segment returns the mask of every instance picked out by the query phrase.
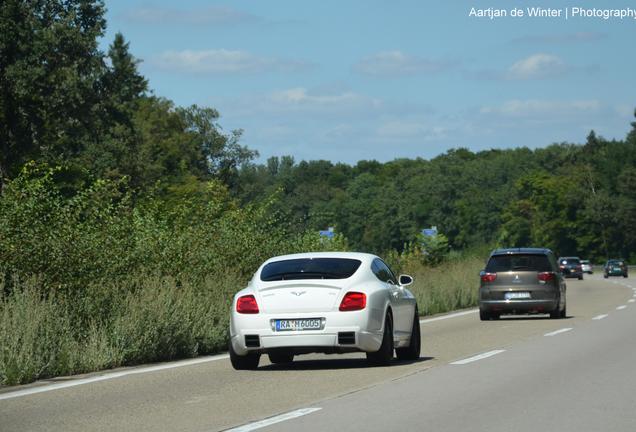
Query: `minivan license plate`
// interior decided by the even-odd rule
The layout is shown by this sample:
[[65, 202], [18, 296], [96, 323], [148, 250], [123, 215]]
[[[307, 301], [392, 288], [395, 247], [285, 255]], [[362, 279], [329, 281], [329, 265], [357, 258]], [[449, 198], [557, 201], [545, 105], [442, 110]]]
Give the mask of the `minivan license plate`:
[[315, 330], [321, 330], [323, 325], [321, 318], [305, 318], [303, 319], [279, 319], [275, 320], [275, 331], [292, 331]]
[[530, 299], [531, 297], [529, 292], [506, 292], [505, 294], [505, 298], [506, 300], [515, 299]]

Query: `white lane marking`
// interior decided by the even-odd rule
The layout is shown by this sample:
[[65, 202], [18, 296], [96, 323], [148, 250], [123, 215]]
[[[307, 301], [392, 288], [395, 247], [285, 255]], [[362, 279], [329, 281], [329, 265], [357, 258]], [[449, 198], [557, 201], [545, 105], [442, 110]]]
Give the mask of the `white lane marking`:
[[229, 355], [226, 354], [180, 361], [168, 364], [138, 368], [105, 374], [98, 376], [80, 379], [36, 387], [0, 394], [0, 400], [10, 399], [45, 392], [67, 388], [97, 382], [104, 381], [130, 375], [140, 374], [188, 366], [215, 361], [221, 360], [229, 358]]
[[495, 350], [484, 353], [469, 358], [449, 363], [452, 365], [462, 365], [481, 360], [501, 353], [505, 352], [505, 350]]
[[420, 319], [420, 324], [423, 324], [437, 321], [449, 319], [476, 313], [478, 312], [478, 309], [471, 309], [471, 310], [454, 313], [437, 317], [424, 319]]
[[248, 432], [278, 423], [288, 420], [306, 415], [322, 409], [323, 408], [317, 407], [312, 408], [306, 408], [300, 409], [262, 420], [234, 428], [225, 430], [225, 432]]
[[616, 306], [616, 310], [621, 310], [626, 309], [627, 306], [626, 305], [622, 305], [617, 307]]
[[605, 318], [609, 316], [608, 314], [603, 314], [596, 316], [591, 319], [593, 320], [600, 320]]
[[554, 336], [563, 333], [573, 330], [573, 328], [563, 328], [558, 330], [544, 334], [544, 336]]
[[629, 298], [628, 303], [632, 303], [636, 302], [636, 300], [634, 299], [630, 299]]

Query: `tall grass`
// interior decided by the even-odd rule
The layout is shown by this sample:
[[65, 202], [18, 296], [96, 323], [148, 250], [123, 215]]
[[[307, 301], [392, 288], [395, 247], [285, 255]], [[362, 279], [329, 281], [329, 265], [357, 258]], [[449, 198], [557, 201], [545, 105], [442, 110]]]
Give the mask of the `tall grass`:
[[[224, 279], [207, 279], [202, 285], [178, 284], [172, 279], [164, 276], [133, 281], [137, 289], [111, 291], [110, 305], [80, 326], [76, 324], [78, 311], [68, 305], [73, 298], [63, 295], [44, 297], [37, 281], [33, 279], [15, 282], [11, 293], [0, 300], [0, 384], [15, 384], [29, 382], [39, 378], [85, 372], [125, 365], [188, 357], [217, 352], [225, 348], [229, 306], [233, 294], [240, 286], [235, 278], [228, 276]], [[100, 286], [92, 286], [91, 291], [100, 291]], [[0, 281], [0, 290], [5, 288]]]
[[435, 267], [415, 266], [408, 270], [414, 278], [414, 284], [409, 287], [416, 297], [420, 315], [429, 315], [476, 306], [478, 300], [479, 272], [483, 267], [484, 263], [482, 258], [468, 257], [461, 260], [445, 262]]

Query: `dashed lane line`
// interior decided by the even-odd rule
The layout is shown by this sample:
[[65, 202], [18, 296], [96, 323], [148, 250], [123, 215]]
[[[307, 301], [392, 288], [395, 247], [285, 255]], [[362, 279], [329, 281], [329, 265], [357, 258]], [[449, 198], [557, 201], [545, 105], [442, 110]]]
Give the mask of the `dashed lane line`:
[[492, 351], [491, 351], [480, 354], [464, 359], [449, 363], [452, 365], [462, 365], [474, 362], [505, 352], [505, 350], [494, 350]]
[[477, 313], [479, 309], [472, 309], [470, 310], [464, 311], [450, 314], [437, 317], [430, 318], [420, 319], [420, 324], [424, 324], [437, 321], [449, 319], [467, 315]]
[[573, 328], [563, 328], [558, 330], [544, 334], [544, 336], [550, 337], [553, 336], [573, 330]]
[[304, 408], [296, 410], [275, 416], [264, 419], [259, 421], [247, 424], [237, 427], [230, 429], [228, 429], [224, 432], [248, 432], [272, 425], [278, 423], [289, 420], [309, 414], [322, 409], [323, 408], [317, 407], [313, 407], [311, 408]]
[[602, 314], [597, 316], [596, 316], [591, 319], [593, 320], [601, 320], [609, 316], [608, 314]]

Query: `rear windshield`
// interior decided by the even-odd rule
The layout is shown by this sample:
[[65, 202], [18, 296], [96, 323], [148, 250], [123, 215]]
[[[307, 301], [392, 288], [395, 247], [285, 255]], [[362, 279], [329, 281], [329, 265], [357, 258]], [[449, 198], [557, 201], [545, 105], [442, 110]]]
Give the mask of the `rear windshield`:
[[353, 275], [361, 264], [360, 260], [341, 258], [301, 258], [272, 262], [264, 266], [261, 272], [260, 279], [263, 281], [273, 281], [303, 279], [344, 279]]
[[530, 271], [545, 272], [552, 271], [547, 255], [519, 254], [512, 254], [510, 255], [496, 255], [491, 257], [487, 265], [485, 270], [490, 273], [510, 271]]
[[559, 263], [564, 265], [568, 264], [572, 265], [573, 264], [577, 265], [581, 263], [581, 261], [577, 258], [561, 258], [559, 261]]
[[609, 263], [607, 264], [612, 265], [623, 265], [624, 263], [623, 261], [619, 260], [611, 260], [607, 262]]

